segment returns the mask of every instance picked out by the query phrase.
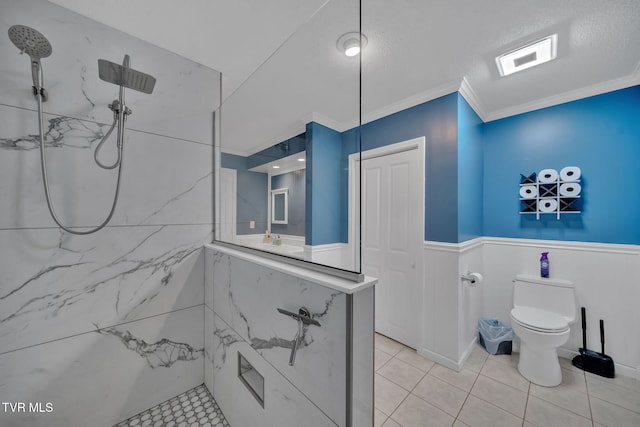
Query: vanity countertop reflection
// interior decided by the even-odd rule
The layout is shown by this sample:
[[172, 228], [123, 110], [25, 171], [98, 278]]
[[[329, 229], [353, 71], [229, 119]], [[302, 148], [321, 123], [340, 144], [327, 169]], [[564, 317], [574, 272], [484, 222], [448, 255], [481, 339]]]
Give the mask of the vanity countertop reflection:
[[249, 245], [250, 247], [268, 252], [280, 254], [301, 259], [304, 259], [304, 250], [300, 246], [285, 244], [284, 243], [279, 245], [272, 243], [254, 243]]

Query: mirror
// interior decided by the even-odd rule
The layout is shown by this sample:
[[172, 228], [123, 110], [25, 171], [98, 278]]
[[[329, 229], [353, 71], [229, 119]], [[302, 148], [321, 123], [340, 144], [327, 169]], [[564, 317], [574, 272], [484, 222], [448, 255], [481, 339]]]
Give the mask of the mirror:
[[252, 76], [223, 101], [220, 111], [219, 132], [216, 144], [217, 162], [217, 194], [216, 240], [359, 273], [359, 244], [354, 231], [359, 225], [351, 214], [359, 209], [349, 202], [349, 193], [359, 181], [350, 183], [349, 168], [349, 155], [359, 152], [360, 96], [360, 63], [358, 55], [349, 57], [339, 48], [341, 37], [347, 33], [359, 34], [359, 2], [355, 0], [338, 0], [330, 2], [318, 2], [317, 10], [264, 62]]
[[271, 214], [271, 224], [284, 224], [284, 225], [288, 224], [288, 188], [279, 188], [281, 189], [271, 190], [271, 201], [272, 205]]

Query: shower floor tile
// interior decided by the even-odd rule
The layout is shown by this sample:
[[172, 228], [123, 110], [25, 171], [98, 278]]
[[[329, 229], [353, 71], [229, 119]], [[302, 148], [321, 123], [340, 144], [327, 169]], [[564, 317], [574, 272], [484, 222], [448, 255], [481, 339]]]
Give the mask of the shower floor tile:
[[146, 427], [150, 426], [157, 427], [230, 427], [228, 423], [214, 399], [203, 384], [195, 388], [157, 405], [113, 426], [116, 427]]

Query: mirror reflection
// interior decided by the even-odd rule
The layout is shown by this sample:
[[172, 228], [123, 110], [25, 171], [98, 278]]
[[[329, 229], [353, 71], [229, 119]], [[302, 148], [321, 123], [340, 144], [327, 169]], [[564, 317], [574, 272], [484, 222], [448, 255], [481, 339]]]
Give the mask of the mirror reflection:
[[359, 208], [348, 197], [357, 184], [349, 173], [349, 155], [359, 152], [360, 61], [358, 55], [348, 57], [339, 42], [345, 34], [356, 34], [348, 38], [351, 48], [359, 33], [359, 2], [354, 0], [336, 0], [321, 6], [309, 21], [305, 22], [257, 71], [225, 100], [221, 109], [219, 156], [220, 162], [218, 192], [220, 210], [216, 235], [217, 240], [351, 271], [358, 271], [356, 235], [350, 232], [358, 227], [355, 213]]
[[288, 225], [288, 188], [280, 188], [275, 190], [271, 190], [271, 201], [272, 205], [271, 214], [271, 225]]

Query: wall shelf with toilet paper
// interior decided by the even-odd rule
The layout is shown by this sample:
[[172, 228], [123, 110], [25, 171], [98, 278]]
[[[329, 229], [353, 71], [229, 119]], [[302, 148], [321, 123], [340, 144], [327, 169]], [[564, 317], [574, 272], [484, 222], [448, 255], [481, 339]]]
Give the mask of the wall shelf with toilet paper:
[[521, 174], [520, 185], [520, 214], [536, 214], [536, 219], [540, 219], [540, 214], [555, 214], [558, 220], [562, 214], [573, 214], [580, 213], [580, 201], [582, 188], [580, 183], [581, 179], [581, 169], [576, 166], [568, 166], [561, 169], [560, 173], [554, 169], [544, 169], [537, 173], [533, 173], [526, 176]]

